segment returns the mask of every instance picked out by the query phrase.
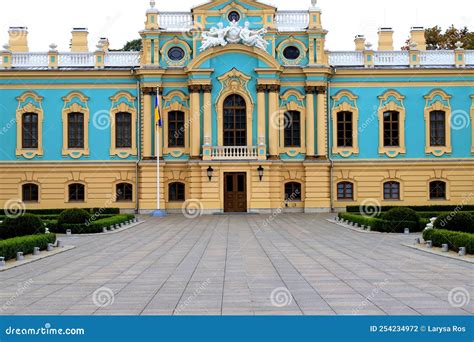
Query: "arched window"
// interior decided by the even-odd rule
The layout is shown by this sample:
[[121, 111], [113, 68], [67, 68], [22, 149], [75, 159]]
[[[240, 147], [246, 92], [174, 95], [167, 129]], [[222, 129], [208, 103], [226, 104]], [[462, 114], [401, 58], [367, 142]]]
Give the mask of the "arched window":
[[176, 182], [174, 183], [169, 184], [169, 200], [170, 202], [185, 201], [185, 183]]
[[29, 149], [33, 149], [38, 148], [38, 114], [32, 113], [25, 113], [22, 117], [22, 148]]
[[83, 184], [77, 183], [73, 183], [75, 184], [70, 184], [68, 188], [69, 192], [68, 196], [69, 198], [69, 202], [84, 202], [85, 200], [85, 187]]
[[170, 111], [168, 114], [168, 147], [181, 147], [179, 148], [185, 147], [185, 113], [181, 111]]
[[290, 182], [285, 184], [285, 201], [289, 202], [294, 201], [301, 201], [302, 197], [301, 184], [297, 182]]
[[116, 114], [116, 120], [115, 124], [116, 134], [115, 139], [116, 137], [116, 148], [132, 148], [132, 115], [129, 113], [125, 113], [121, 112]]
[[284, 135], [285, 147], [301, 147], [301, 120], [299, 111], [287, 111], [284, 115], [284, 125], [285, 123], [284, 131]]
[[227, 97], [224, 102], [223, 115], [224, 121], [223, 119], [224, 146], [247, 146], [247, 130], [246, 103], [244, 98], [239, 95], [235, 94]]
[[22, 201], [25, 202], [38, 202], [39, 200], [39, 189], [38, 185], [29, 183], [30, 184], [26, 184], [22, 185]]
[[429, 188], [430, 194], [430, 199], [435, 200], [443, 200], [447, 199], [446, 182], [440, 181], [432, 181], [434, 182], [430, 182]]
[[129, 201], [133, 201], [133, 185], [129, 183], [120, 183], [116, 185], [116, 201], [120, 202]]
[[388, 111], [383, 113], [383, 117], [384, 147], [396, 147], [400, 146], [400, 116], [399, 112], [395, 111]]
[[389, 182], [384, 183], [384, 199], [387, 200], [400, 200], [400, 182], [391, 181]]
[[338, 200], [353, 200], [354, 198], [354, 188], [353, 183], [349, 182], [339, 182], [337, 186], [337, 194]]
[[84, 113], [68, 113], [68, 148], [73, 149], [80, 149], [84, 148]]
[[337, 112], [337, 147], [353, 147], [353, 113], [347, 111]]
[[446, 146], [446, 113], [443, 111], [431, 111], [430, 114], [430, 146], [442, 146], [440, 147]]

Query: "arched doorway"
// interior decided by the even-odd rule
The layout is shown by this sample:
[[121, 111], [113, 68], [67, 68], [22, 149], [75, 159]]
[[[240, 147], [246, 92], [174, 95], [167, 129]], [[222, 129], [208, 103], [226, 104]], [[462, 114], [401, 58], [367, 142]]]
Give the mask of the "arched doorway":
[[224, 146], [247, 146], [247, 117], [246, 119], [247, 112], [246, 103], [243, 97], [236, 94], [228, 96], [224, 101], [223, 110], [223, 140]]

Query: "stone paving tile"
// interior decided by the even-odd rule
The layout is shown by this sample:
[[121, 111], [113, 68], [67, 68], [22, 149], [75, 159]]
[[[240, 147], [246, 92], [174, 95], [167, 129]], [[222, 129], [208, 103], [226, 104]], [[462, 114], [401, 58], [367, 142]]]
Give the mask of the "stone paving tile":
[[[77, 246], [74, 250], [0, 273], [0, 314], [129, 315], [351, 315], [466, 315], [474, 313], [474, 303], [466, 303], [465, 307], [457, 308], [449, 305], [448, 295], [454, 288], [464, 288], [473, 299], [472, 265], [455, 260], [427, 254], [403, 247], [402, 243], [412, 242], [417, 235], [360, 234], [327, 222], [328, 215], [278, 215], [264, 228], [268, 215], [231, 216], [205, 216], [191, 220], [175, 215], [160, 219], [146, 217], [146, 223], [118, 234], [101, 236], [63, 237], [64, 243]], [[94, 293], [105, 288], [114, 299], [101, 308], [94, 304]]]

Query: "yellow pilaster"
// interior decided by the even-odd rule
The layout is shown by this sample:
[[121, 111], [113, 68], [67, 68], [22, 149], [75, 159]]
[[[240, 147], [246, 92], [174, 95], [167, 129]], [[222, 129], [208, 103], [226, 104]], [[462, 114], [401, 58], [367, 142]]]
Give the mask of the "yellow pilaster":
[[192, 159], [196, 159], [200, 157], [200, 127], [201, 115], [200, 96], [200, 92], [202, 87], [198, 85], [193, 85], [189, 87], [190, 95], [190, 111], [191, 115], [190, 120], [191, 133], [190, 150], [190, 155]]
[[260, 145], [261, 143], [265, 144], [266, 140], [266, 117], [265, 113], [266, 105], [266, 99], [265, 95], [266, 87], [265, 85], [261, 85], [257, 86], [257, 93], [258, 125], [258, 141]]
[[203, 102], [204, 100], [203, 107], [203, 116], [204, 134], [204, 138], [210, 140], [212, 137], [212, 118], [211, 114], [212, 104], [212, 95], [211, 97], [212, 86], [203, 86], [204, 95]]
[[315, 87], [306, 87], [306, 138], [307, 158], [311, 158], [315, 157], [315, 134], [314, 130], [315, 124], [314, 97], [315, 91]]
[[143, 92], [144, 94], [144, 98], [143, 103], [144, 101], [143, 112], [143, 157], [148, 158], [152, 157], [152, 139], [151, 135], [152, 129], [151, 124], [152, 126], [152, 89], [145, 88]]
[[6, 49], [2, 51], [2, 68], [7, 69], [8, 69], [12, 67], [12, 52], [8, 49]]
[[327, 131], [326, 108], [326, 87], [318, 87], [317, 90], [317, 140], [318, 156], [324, 157], [327, 156]]
[[278, 157], [279, 139], [279, 134], [281, 115], [279, 108], [279, 95], [280, 85], [269, 85], [269, 132], [269, 152], [270, 158], [274, 159]]

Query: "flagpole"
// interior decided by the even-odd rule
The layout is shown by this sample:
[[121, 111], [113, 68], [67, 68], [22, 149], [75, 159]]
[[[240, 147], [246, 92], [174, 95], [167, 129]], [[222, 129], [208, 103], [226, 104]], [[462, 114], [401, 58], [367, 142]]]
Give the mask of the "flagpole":
[[161, 198], [160, 175], [161, 177], [160, 166], [161, 143], [160, 136], [160, 128], [162, 127], [161, 106], [161, 102], [159, 97], [160, 95], [160, 90], [158, 86], [157, 88], [155, 106], [155, 127], [156, 145], [155, 149], [157, 162], [157, 180], [156, 184], [157, 196], [157, 209], [153, 212], [153, 216], [158, 217], [166, 217], [166, 212], [161, 209], [160, 196]]

